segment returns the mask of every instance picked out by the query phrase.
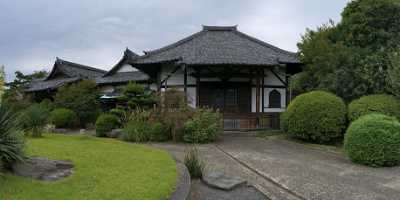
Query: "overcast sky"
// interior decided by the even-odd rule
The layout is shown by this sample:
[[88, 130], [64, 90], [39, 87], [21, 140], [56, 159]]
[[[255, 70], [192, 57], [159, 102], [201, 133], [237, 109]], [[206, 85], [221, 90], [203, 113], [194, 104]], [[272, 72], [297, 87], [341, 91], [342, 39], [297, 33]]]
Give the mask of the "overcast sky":
[[340, 20], [340, 14], [348, 0], [0, 0], [0, 65], [5, 65], [7, 80], [12, 80], [14, 71], [19, 70], [25, 73], [29, 73], [38, 70], [50, 70], [57, 57], [70, 61], [105, 69], [109, 69], [120, 59], [125, 48], [128, 47], [135, 52], [141, 54], [143, 50], [151, 50], [169, 44], [200, 30], [202, 25], [238, 25], [239, 30], [284, 49], [293, 51], [297, 51], [296, 45], [306, 28], [313, 28], [332, 19], [336, 22]]

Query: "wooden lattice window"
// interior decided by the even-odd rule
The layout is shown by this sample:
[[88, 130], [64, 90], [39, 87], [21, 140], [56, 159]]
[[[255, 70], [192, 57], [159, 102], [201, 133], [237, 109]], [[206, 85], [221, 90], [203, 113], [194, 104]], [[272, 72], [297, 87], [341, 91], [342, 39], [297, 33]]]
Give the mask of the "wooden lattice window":
[[269, 107], [272, 108], [281, 108], [281, 96], [280, 92], [275, 89], [273, 90], [269, 93]]
[[236, 89], [227, 89], [226, 92], [226, 97], [225, 95], [226, 100], [224, 101], [226, 101], [226, 105], [229, 106], [234, 106], [238, 105], [238, 90]]

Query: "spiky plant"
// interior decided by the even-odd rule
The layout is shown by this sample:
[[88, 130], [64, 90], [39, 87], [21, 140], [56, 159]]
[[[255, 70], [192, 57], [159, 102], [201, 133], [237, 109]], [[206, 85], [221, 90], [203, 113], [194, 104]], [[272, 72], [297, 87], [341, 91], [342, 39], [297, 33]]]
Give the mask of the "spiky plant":
[[16, 120], [16, 115], [12, 113], [3, 106], [0, 105], [0, 164], [6, 165], [12, 162], [17, 161], [23, 161], [24, 157], [23, 149], [24, 145], [23, 133], [20, 128], [17, 118]]
[[204, 167], [205, 167], [204, 163], [200, 158], [198, 149], [194, 146], [192, 146], [186, 154], [184, 159], [184, 163], [187, 168], [192, 179], [201, 179], [203, 176]]
[[31, 132], [33, 137], [41, 137], [43, 129], [46, 126], [49, 113], [49, 110], [39, 104], [33, 104], [24, 111], [20, 117], [21, 123], [24, 127], [24, 129]]

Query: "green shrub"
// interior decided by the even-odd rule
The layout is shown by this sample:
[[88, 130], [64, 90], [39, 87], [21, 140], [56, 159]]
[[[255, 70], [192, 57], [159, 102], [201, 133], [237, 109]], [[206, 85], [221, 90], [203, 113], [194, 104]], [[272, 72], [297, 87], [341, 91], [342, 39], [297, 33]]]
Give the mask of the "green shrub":
[[371, 95], [369, 96], [365, 96], [359, 99], [354, 101], [349, 104], [348, 115], [349, 121], [353, 121], [364, 115], [375, 113], [378, 113], [390, 116], [396, 117], [400, 120], [400, 103], [395, 97], [388, 95]]
[[332, 141], [333, 139], [342, 137], [342, 131], [344, 130], [346, 123], [346, 106], [343, 100], [331, 93], [320, 91], [314, 91], [299, 96], [294, 99], [288, 107], [287, 111], [283, 114], [282, 119], [283, 130], [290, 136], [312, 142], [323, 143]]
[[51, 100], [47, 99], [45, 99], [41, 101], [40, 104], [40, 105], [50, 111], [51, 111], [55, 109], [55, 105], [54, 104]]
[[10, 110], [6, 109], [4, 105], [0, 105], [0, 164], [7, 165], [17, 160], [21, 161], [24, 159], [24, 155], [23, 150], [24, 146], [23, 131], [21, 131], [20, 123], [15, 114], [14, 114]]
[[150, 134], [150, 141], [154, 141], [159, 142], [165, 141], [169, 139], [168, 128], [168, 127], [159, 122], [154, 122], [156, 123], [149, 124]]
[[125, 104], [127, 108], [131, 109], [142, 108], [151, 108], [157, 102], [156, 97], [156, 96], [153, 91], [144, 87], [143, 85], [134, 82], [130, 82], [125, 86], [123, 87], [122, 91], [122, 95], [118, 99], [120, 102]]
[[148, 129], [148, 125], [147, 123], [142, 121], [138, 121], [134, 120], [127, 123], [127, 124], [124, 128], [121, 137], [121, 139], [125, 141], [136, 142], [147, 142], [149, 139]]
[[49, 119], [50, 121], [56, 128], [71, 128], [75, 127], [78, 123], [78, 118], [75, 112], [69, 109], [61, 108], [51, 111]]
[[70, 109], [74, 111], [78, 116], [80, 124], [83, 127], [89, 124], [93, 124], [96, 120], [100, 113], [100, 105], [98, 99], [99, 94], [96, 83], [90, 80], [85, 80], [78, 83], [64, 86], [59, 88], [54, 98], [54, 102], [57, 107]]
[[200, 159], [198, 150], [194, 147], [192, 147], [186, 154], [184, 159], [184, 163], [187, 168], [192, 179], [201, 179], [203, 176], [204, 164]]
[[192, 119], [188, 121], [184, 124], [184, 136], [183, 138], [185, 142], [192, 143], [203, 143], [212, 142], [216, 139], [217, 135], [221, 129], [220, 118], [219, 113], [215, 112], [211, 109], [198, 109]]
[[122, 133], [121, 139], [132, 142], [140, 142], [157, 141], [155, 142], [165, 141], [169, 139], [168, 134], [168, 130], [166, 126], [159, 122], [149, 123], [151, 122], [134, 120], [135, 121], [130, 121], [125, 127]]
[[46, 126], [49, 114], [49, 110], [41, 105], [39, 104], [32, 104], [32, 105], [28, 107], [25, 111], [23, 111], [20, 117], [20, 123], [23, 125], [24, 129], [31, 132], [33, 137], [41, 137], [44, 127]]
[[354, 162], [376, 167], [385, 166], [394, 166], [400, 164], [400, 122], [396, 120], [396, 118], [387, 116], [380, 114], [369, 114], [361, 117], [352, 123], [345, 134], [344, 149], [347, 156]]
[[119, 124], [118, 116], [117, 118], [115, 115], [109, 114], [103, 114], [99, 116], [96, 122], [96, 136], [101, 137], [105, 137], [107, 133], [116, 128], [118, 128]]
[[288, 126], [287, 124], [288, 120], [288, 116], [287, 112], [283, 112], [282, 114], [281, 112], [280, 119], [280, 127], [282, 131], [287, 133], [288, 131]]
[[126, 111], [124, 109], [120, 108], [113, 108], [115, 109], [111, 109], [109, 112], [109, 113], [114, 115], [118, 117], [119, 119], [120, 117], [120, 120], [126, 116]]

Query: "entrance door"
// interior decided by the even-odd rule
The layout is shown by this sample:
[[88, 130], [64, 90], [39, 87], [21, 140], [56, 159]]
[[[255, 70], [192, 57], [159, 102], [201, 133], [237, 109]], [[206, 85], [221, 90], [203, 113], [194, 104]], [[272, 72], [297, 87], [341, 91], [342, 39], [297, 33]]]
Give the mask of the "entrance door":
[[200, 106], [210, 107], [218, 109], [224, 113], [249, 113], [251, 109], [251, 88], [248, 83], [242, 83], [228, 82], [224, 83], [218, 82], [212, 83], [207, 82], [207, 83], [200, 83], [199, 102]]

